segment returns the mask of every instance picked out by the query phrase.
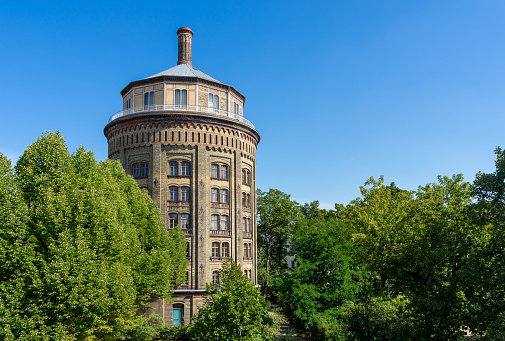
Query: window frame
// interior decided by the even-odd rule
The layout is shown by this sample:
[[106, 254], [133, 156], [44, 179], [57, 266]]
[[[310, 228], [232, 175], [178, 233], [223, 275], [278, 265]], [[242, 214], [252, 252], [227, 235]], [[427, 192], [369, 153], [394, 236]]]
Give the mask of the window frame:
[[220, 243], [218, 242], [212, 242], [212, 257], [215, 258], [219, 258], [221, 253], [220, 252]]
[[182, 201], [186, 202], [190, 201], [190, 188], [186, 186], [182, 186], [181, 189], [180, 201]]
[[229, 225], [228, 216], [226, 215], [221, 215], [219, 221], [219, 230], [224, 231], [228, 231], [229, 229]]
[[211, 217], [211, 230], [213, 230], [217, 231], [219, 227], [219, 215], [216, 214], [212, 214]]
[[187, 100], [188, 94], [187, 89], [176, 89], [174, 92], [174, 104], [175, 108], [187, 108]]
[[190, 225], [190, 215], [187, 213], [181, 213], [180, 216], [180, 225], [181, 229], [189, 229]]
[[181, 171], [181, 175], [179, 176], [189, 177], [190, 175], [190, 163], [185, 161], [181, 162], [180, 161]]
[[221, 258], [229, 258], [230, 256], [230, 243], [226, 242], [223, 242], [221, 245]]
[[[144, 110], [150, 110], [154, 109], [154, 90], [150, 90], [152, 91], [148, 91], [144, 92]], [[145, 103], [148, 102], [147, 104]]]
[[148, 164], [147, 162], [144, 162], [140, 164], [140, 177], [143, 178], [147, 178], [149, 173], [149, 169]]
[[[178, 214], [176, 213], [169, 213], [169, 229], [172, 229], [178, 226]], [[175, 216], [175, 220], [174, 218]]]
[[218, 179], [219, 175], [219, 165], [217, 164], [211, 164], [211, 179]]
[[221, 189], [219, 192], [219, 202], [223, 204], [228, 204], [228, 190], [226, 189]]
[[178, 187], [176, 186], [170, 186], [169, 189], [169, 201], [175, 202], [179, 201]]
[[[219, 165], [219, 178], [222, 180], [228, 180], [229, 176], [229, 170], [227, 165]], [[224, 172], [224, 177], [223, 175]]]
[[218, 203], [220, 198], [219, 197], [219, 189], [215, 188], [211, 188], [211, 203]]
[[169, 164], [169, 175], [174, 177], [178, 176], [178, 174], [179, 162], [175, 161], [170, 161]]
[[139, 172], [140, 168], [138, 163], [134, 163], [133, 165], [132, 163], [132, 177], [135, 178], [139, 178]]

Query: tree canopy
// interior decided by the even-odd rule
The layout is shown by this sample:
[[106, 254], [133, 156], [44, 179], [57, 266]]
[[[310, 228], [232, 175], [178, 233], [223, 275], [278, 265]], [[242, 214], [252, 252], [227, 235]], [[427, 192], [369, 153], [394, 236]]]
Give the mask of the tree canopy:
[[219, 284], [212, 283], [207, 285], [207, 299], [205, 304], [199, 308], [192, 327], [196, 340], [214, 341], [243, 340], [270, 340], [278, 329], [273, 318], [268, 312], [268, 303], [264, 300], [259, 291], [249, 279], [243, 275], [240, 268], [233, 259], [228, 259], [223, 265], [219, 275]]
[[182, 284], [186, 265], [184, 235], [179, 231], [167, 232], [158, 210], [145, 191], [140, 190], [133, 179], [127, 176], [118, 162], [109, 160], [97, 162], [92, 153], [81, 148], [70, 155], [60, 133], [45, 133], [23, 153], [13, 170], [5, 156], [0, 156], [0, 277], [0, 337], [7, 340], [70, 340], [117, 339], [122, 331], [134, 325], [141, 316], [137, 314], [149, 296], [170, 297], [173, 285]]

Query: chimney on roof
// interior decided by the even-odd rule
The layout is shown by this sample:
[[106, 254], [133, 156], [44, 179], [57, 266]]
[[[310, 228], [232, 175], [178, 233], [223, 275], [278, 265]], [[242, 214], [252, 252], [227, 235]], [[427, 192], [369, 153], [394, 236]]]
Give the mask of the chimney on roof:
[[182, 27], [177, 30], [178, 40], [178, 60], [177, 64], [188, 64], [192, 65], [192, 40], [193, 32], [190, 28], [186, 27]]

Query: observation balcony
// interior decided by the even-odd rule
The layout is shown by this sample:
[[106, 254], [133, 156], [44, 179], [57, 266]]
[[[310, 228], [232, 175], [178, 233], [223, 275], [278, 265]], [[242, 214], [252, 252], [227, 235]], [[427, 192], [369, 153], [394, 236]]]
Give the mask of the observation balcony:
[[244, 124], [254, 129], [255, 128], [252, 122], [240, 115], [230, 111], [227, 111], [212, 107], [195, 105], [170, 105], [164, 104], [162, 105], [145, 105], [140, 107], [136, 107], [119, 111], [112, 115], [109, 119], [109, 123], [121, 117], [132, 116], [136, 114], [156, 112], [179, 113], [183, 112], [203, 114], [207, 116], [230, 119]]

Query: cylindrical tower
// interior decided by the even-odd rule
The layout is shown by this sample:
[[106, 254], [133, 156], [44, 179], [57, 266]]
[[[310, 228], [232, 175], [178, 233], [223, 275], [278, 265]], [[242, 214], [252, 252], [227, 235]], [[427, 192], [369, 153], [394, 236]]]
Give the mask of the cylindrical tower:
[[162, 316], [167, 324], [188, 323], [202, 302], [207, 282], [218, 281], [217, 272], [228, 257], [234, 258], [252, 282], [257, 283], [256, 220], [256, 150], [260, 137], [253, 124], [243, 116], [244, 96], [234, 88], [215, 79], [192, 66], [191, 51], [193, 31], [184, 27], [177, 31], [179, 42], [178, 65], [155, 75], [128, 84], [121, 92], [123, 99], [123, 110], [111, 116], [104, 130], [108, 143], [108, 158], [119, 160], [126, 172], [136, 179], [139, 186], [146, 189], [159, 208], [168, 230], [179, 224], [185, 234], [188, 247], [188, 284], [176, 289], [172, 304], [160, 299], [153, 298], [151, 305], [152, 311]]

